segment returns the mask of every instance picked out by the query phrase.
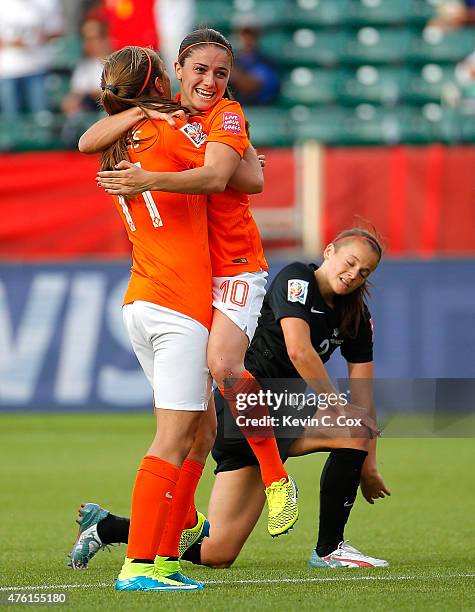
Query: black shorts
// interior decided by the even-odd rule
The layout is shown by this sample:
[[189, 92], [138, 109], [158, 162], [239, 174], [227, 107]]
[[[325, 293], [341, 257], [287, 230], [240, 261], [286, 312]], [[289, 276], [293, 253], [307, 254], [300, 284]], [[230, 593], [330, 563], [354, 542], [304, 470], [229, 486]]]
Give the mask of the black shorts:
[[[260, 465], [247, 441], [233, 420], [229, 409], [226, 402], [217, 389], [214, 394], [217, 416], [217, 436], [211, 452], [213, 458], [217, 464], [214, 473], [237, 470], [244, 467], [249, 466]], [[296, 431], [294, 437], [280, 437], [276, 435], [276, 440], [280, 456], [284, 463], [288, 457], [290, 447], [295, 440], [299, 438], [299, 432]]]

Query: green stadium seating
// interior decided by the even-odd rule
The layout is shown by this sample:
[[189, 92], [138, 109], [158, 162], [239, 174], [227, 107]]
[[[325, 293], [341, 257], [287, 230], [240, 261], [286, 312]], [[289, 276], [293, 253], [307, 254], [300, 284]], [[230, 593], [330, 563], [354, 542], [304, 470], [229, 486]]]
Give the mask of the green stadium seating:
[[420, 63], [436, 63], [440, 62], [455, 63], [461, 60], [475, 50], [475, 28], [462, 28], [445, 32], [439, 29], [433, 28], [427, 28], [412, 39], [409, 48], [403, 49], [409, 61]]
[[58, 139], [52, 124], [42, 125], [37, 122], [34, 118], [28, 116], [24, 116], [17, 119], [0, 120], [0, 151], [19, 151], [55, 149], [62, 148], [62, 144]]
[[437, 104], [431, 103], [421, 107], [402, 107], [397, 109], [397, 114], [399, 125], [400, 139], [402, 142], [414, 144], [425, 144], [433, 142], [446, 142], [450, 143], [459, 142], [461, 138], [460, 129], [460, 124], [458, 112], [451, 109], [445, 109]]
[[350, 5], [351, 19], [352, 23], [358, 26], [372, 25], [374, 26], [390, 24], [390, 25], [401, 24], [405, 24], [410, 18], [413, 3], [413, 0], [353, 0]]
[[348, 112], [340, 107], [332, 107], [310, 108], [300, 106], [292, 109], [290, 117], [293, 132], [297, 142], [304, 142], [308, 140], [315, 140], [321, 143], [338, 144], [342, 142], [345, 134], [345, 122]]
[[265, 34], [262, 39], [261, 48], [268, 54], [277, 58], [280, 64], [287, 66], [329, 66], [337, 64], [344, 49], [348, 35], [344, 30], [335, 32], [314, 30], [307, 28], [303, 28], [290, 32], [279, 31]]
[[293, 135], [291, 131], [291, 126], [288, 113], [281, 109], [268, 107], [245, 107], [245, 115], [250, 124], [250, 135], [253, 145], [257, 147], [286, 146], [290, 146], [293, 142]]
[[288, 19], [288, 25], [294, 27], [305, 27], [316, 28], [323, 27], [342, 26], [348, 22], [351, 12], [351, 0], [296, 0], [295, 4], [289, 12]]
[[380, 64], [401, 62], [405, 61], [407, 54], [407, 50], [412, 37], [412, 32], [404, 28], [382, 28], [364, 27], [354, 32], [347, 40], [341, 59], [345, 62], [351, 64]]
[[55, 72], [57, 73], [52, 73], [47, 76], [46, 85], [48, 93], [49, 103], [51, 110], [54, 112], [61, 110], [61, 103], [70, 90], [70, 76], [61, 72]]
[[287, 16], [289, 8], [291, 4], [290, 0], [235, 0], [231, 2], [224, 2], [221, 0], [199, 0], [196, 4], [196, 23], [199, 25], [206, 25], [217, 29], [223, 31], [223, 33], [232, 31], [234, 25], [244, 22], [255, 22], [262, 28], [280, 26], [285, 26], [287, 23]]
[[60, 70], [69, 71], [73, 70], [77, 64], [81, 56], [82, 50], [82, 44], [80, 38], [76, 36], [65, 36], [54, 40], [52, 44], [53, 52], [53, 70], [60, 71]]
[[409, 71], [405, 89], [402, 95], [404, 101], [413, 104], [422, 104], [430, 102], [441, 102], [443, 94], [451, 88], [453, 90], [456, 86], [454, 82], [454, 67], [435, 64], [426, 64], [426, 65], [415, 68]]
[[296, 104], [302, 104], [310, 106], [320, 104], [332, 104], [337, 102], [338, 96], [339, 83], [345, 82], [347, 75], [344, 70], [318, 69], [301, 66], [293, 69], [285, 75], [282, 80], [279, 104], [286, 106], [292, 106]]
[[341, 86], [339, 93], [339, 98], [342, 103], [352, 105], [356, 105], [360, 103], [369, 103], [387, 105], [392, 105], [396, 104], [401, 96], [401, 92], [405, 89], [408, 77], [408, 72], [405, 68], [382, 66], [364, 65], [355, 68]]

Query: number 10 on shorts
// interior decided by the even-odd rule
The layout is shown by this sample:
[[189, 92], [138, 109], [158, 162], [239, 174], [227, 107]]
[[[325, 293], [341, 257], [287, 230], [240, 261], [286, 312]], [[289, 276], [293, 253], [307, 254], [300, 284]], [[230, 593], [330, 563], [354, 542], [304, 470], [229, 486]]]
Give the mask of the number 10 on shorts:
[[225, 304], [232, 304], [243, 308], [246, 304], [249, 293], [249, 285], [246, 281], [238, 279], [236, 280], [227, 279], [220, 285], [221, 297], [221, 301]]

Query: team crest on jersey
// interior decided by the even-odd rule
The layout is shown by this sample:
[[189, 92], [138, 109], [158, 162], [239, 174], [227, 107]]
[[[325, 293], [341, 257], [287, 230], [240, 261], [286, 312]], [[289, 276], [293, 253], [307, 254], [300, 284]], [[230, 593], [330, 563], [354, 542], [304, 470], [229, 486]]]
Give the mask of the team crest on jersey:
[[309, 282], [298, 279], [289, 279], [288, 282], [288, 296], [287, 298], [289, 302], [297, 302], [305, 304], [307, 296]]
[[222, 116], [222, 129], [225, 131], [230, 132], [234, 134], [242, 134], [242, 121], [241, 116], [236, 113], [230, 112], [224, 112]]
[[196, 148], [200, 148], [202, 144], [206, 141], [207, 136], [203, 129], [201, 124], [197, 123], [187, 123], [180, 129], [195, 146]]

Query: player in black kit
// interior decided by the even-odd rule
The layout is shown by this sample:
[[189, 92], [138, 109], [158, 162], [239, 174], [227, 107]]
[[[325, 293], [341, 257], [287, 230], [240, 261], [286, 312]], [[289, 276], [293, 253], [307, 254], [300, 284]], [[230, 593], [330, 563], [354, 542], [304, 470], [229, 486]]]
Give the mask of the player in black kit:
[[[365, 555], [344, 541], [344, 530], [360, 484], [364, 498], [371, 503], [390, 494], [377, 468], [374, 411], [372, 396], [373, 358], [372, 322], [365, 301], [368, 277], [380, 263], [382, 248], [377, 237], [367, 229], [353, 228], [340, 233], [325, 249], [320, 267], [297, 262], [284, 267], [275, 278], [265, 297], [256, 333], [247, 352], [245, 366], [262, 385], [262, 391], [288, 397], [290, 393], [301, 394], [307, 385], [324, 409], [316, 411], [315, 402], [296, 406], [294, 401], [284, 402], [274, 413], [274, 429], [282, 459], [330, 450], [320, 481], [320, 511], [318, 540], [308, 562], [313, 567], [386, 567], [388, 562]], [[211, 454], [216, 462], [215, 479], [208, 507], [209, 537], [200, 537], [183, 553], [183, 559], [213, 567], [229, 567], [238, 555], [260, 516], [265, 500], [257, 461], [243, 434], [225, 409], [225, 400], [216, 391], [215, 399], [219, 431]], [[84, 567], [102, 545], [127, 541], [128, 520], [113, 515], [93, 504], [86, 504], [80, 514], [80, 536], [71, 554], [78, 567]], [[338, 347], [347, 362], [351, 405], [333, 386], [324, 365]], [[247, 433], [247, 423], [256, 413], [243, 410], [240, 429]], [[283, 426], [284, 416], [291, 420], [296, 417], [296, 425]]]

